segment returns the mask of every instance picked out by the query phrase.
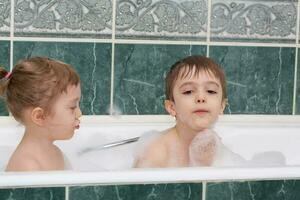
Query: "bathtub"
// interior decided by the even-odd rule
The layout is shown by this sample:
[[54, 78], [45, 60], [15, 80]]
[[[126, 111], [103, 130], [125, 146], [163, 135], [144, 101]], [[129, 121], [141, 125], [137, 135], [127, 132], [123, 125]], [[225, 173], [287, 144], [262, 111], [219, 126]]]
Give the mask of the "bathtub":
[[67, 141], [61, 141], [55, 142], [63, 151], [73, 167], [73, 170], [44, 172], [4, 172], [3, 169], [14, 149], [22, 137], [23, 127], [17, 123], [10, 117], [0, 117], [0, 166], [2, 170], [0, 174], [0, 187], [52, 186], [67, 185], [89, 185], [93, 184], [106, 185], [160, 183], [185, 183], [189, 182], [254, 180], [299, 179], [300, 175], [300, 141], [300, 116], [245, 115], [225, 115], [220, 117], [214, 128], [228, 148], [248, 160], [252, 159], [254, 155], [260, 155], [264, 152], [276, 152], [284, 156], [285, 164], [273, 163], [266, 158], [265, 165], [236, 166], [226, 167], [198, 167], [155, 169], [132, 169], [137, 142], [87, 153], [82, 155], [77, 153], [86, 148], [109, 143], [130, 138], [138, 137], [150, 131], [161, 131], [174, 125], [174, 119], [168, 116], [123, 116], [119, 117], [105, 116], [83, 116], [81, 120], [81, 126], [72, 139]]

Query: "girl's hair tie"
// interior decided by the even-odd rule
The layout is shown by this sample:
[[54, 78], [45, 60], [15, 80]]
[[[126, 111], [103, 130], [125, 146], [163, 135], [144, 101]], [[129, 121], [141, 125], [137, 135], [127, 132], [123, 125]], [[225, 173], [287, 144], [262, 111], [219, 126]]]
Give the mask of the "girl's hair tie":
[[13, 72], [8, 72], [6, 73], [4, 78], [9, 79], [11, 77], [12, 73]]

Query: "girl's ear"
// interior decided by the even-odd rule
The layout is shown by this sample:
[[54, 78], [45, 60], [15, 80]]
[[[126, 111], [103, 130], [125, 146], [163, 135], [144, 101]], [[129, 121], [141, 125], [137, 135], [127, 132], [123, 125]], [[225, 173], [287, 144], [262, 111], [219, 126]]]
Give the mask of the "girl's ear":
[[40, 108], [41, 107], [38, 107], [34, 108], [31, 112], [31, 120], [36, 124], [40, 126], [44, 125], [45, 121], [45, 113], [44, 109]]
[[164, 104], [165, 106], [166, 111], [171, 115], [171, 116], [176, 117], [176, 113], [175, 106], [174, 102], [170, 100], [165, 100]]

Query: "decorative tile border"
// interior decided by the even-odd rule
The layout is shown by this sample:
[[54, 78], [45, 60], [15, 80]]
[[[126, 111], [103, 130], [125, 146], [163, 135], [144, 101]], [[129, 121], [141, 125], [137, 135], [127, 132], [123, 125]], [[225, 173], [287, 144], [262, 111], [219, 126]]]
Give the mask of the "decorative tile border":
[[7, 36], [9, 35], [10, 25], [10, 9], [11, 11], [10, 3], [11, 5], [10, 0], [0, 0], [0, 36]]
[[[206, 41], [207, 37], [208, 14], [211, 13], [210, 30], [211, 41], [240, 41], [271, 42], [275, 41], [284, 42], [295, 42], [296, 36], [297, 8], [298, 0], [289, 1], [246, 0], [229, 1], [219, 0], [213, 0], [209, 6], [209, 0], [188, 0], [184, 1], [178, 0], [116, 0], [116, 10], [115, 21], [116, 25], [115, 32], [117, 39], [145, 39]], [[113, 0], [86, 1], [59, 0], [45, 1], [23, 0], [14, 0], [15, 8], [14, 24], [15, 30], [14, 36], [60, 37], [81, 38], [111, 38], [112, 30], [112, 18]], [[10, 22], [10, 6], [11, 2], [8, 0], [0, 0], [0, 35], [9, 36]], [[210, 13], [207, 9], [211, 9]]]
[[240, 1], [235, 1], [213, 0], [211, 20], [211, 32], [212, 40], [222, 40], [226, 39], [235, 40], [255, 40], [255, 42], [278, 41], [291, 41], [295, 42], [296, 36], [297, 6], [297, 1]]
[[155, 38], [172, 39], [180, 39], [201, 40], [206, 39], [207, 14], [207, 0], [189, 0], [185, 1], [173, 0], [168, 1], [162, 0], [129, 0], [127, 1], [117, 0], [116, 17], [116, 38], [144, 38], [151, 39]]
[[15, 0], [15, 36], [56, 36], [79, 37], [88, 37], [105, 38], [110, 37], [111, 33], [112, 0], [84, 1], [62, 0], [43, 1], [27, 0]]

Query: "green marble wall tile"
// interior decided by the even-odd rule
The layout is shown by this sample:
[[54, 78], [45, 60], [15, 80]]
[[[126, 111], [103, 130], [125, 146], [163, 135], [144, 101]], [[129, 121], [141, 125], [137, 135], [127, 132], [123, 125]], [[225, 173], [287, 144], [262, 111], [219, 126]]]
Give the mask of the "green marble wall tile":
[[178, 60], [192, 54], [206, 55], [206, 46], [178, 45], [167, 45], [125, 44], [116, 45], [114, 79], [114, 105], [124, 114], [165, 114], [164, 106], [164, 78], [171, 65], [175, 63]]
[[[8, 41], [0, 41], [0, 66], [4, 67], [7, 70], [11, 69], [10, 68], [10, 42]], [[4, 100], [1, 97], [0, 99], [0, 116], [7, 116], [8, 114]]]
[[0, 200], [65, 200], [65, 188], [63, 187], [55, 188], [29, 188], [9, 189], [0, 189]]
[[45, 56], [61, 60], [74, 66], [81, 78], [82, 99], [80, 104], [83, 114], [88, 115], [94, 115], [105, 114], [110, 103], [110, 90], [111, 68], [111, 44], [87, 43], [72, 43], [40, 42], [15, 42], [14, 47], [14, 62], [20, 59], [36, 56]]
[[276, 181], [263, 181], [241, 182], [233, 182], [211, 183], [207, 184], [206, 196], [206, 200], [231, 200], [233, 199], [242, 200], [293, 200], [300, 199], [300, 181], [292, 180], [278, 180]]
[[229, 103], [226, 109], [226, 113], [241, 114], [292, 114], [293, 88], [294, 76], [295, 48], [262, 47], [239, 47], [217, 46], [210, 46], [210, 57], [216, 60], [219, 64], [225, 68], [227, 79], [228, 97]]
[[100, 186], [78, 187], [71, 187], [69, 191], [69, 200], [81, 200], [83, 199], [88, 200], [92, 200], [96, 199], [101, 200], [120, 200], [118, 199], [127, 200], [202, 200], [202, 184], [186, 184], [161, 184], [153, 185], [155, 184], [143, 185], [134, 185], [112, 186]]

